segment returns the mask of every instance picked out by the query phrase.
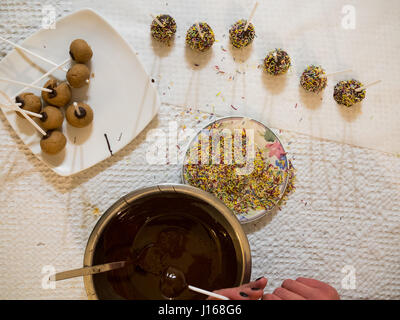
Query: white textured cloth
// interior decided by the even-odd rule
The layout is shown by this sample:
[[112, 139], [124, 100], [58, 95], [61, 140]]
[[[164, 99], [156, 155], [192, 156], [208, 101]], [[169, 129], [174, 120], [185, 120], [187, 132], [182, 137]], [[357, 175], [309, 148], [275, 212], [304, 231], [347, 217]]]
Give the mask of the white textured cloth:
[[[253, 265], [252, 279], [264, 275], [269, 278], [268, 292], [279, 286], [282, 280], [301, 276], [312, 277], [325, 281], [336, 287], [343, 298], [382, 299], [400, 298], [400, 159], [380, 152], [314, 138], [288, 131], [278, 131], [297, 170], [297, 189], [282, 210], [257, 222], [244, 226], [252, 249]], [[59, 177], [31, 154], [1, 115], [0, 128], [0, 299], [38, 298], [43, 299], [86, 299], [83, 282], [80, 278], [58, 282], [56, 290], [41, 288], [43, 266], [52, 264], [58, 271], [81, 266], [85, 246], [89, 235], [100, 214], [121, 196], [137, 188], [167, 182], [180, 183], [180, 165], [152, 166], [146, 163], [145, 155], [148, 145], [146, 133], [155, 127], [167, 131], [169, 121], [178, 121], [180, 126], [191, 128], [206, 123], [209, 117], [195, 110], [203, 105], [187, 100], [183, 105], [191, 104], [191, 109], [166, 103], [161, 108], [160, 113], [134, 141], [114, 156], [90, 169], [72, 177]], [[138, 45], [133, 41], [135, 21], [129, 23], [133, 8], [141, 6], [139, 1], [104, 1], [69, 1], [58, 0], [51, 2], [60, 17], [82, 6], [90, 6], [102, 13], [135, 48], [142, 57], [154, 49]], [[2, 0], [0, 6], [0, 33], [15, 41], [21, 41], [40, 27], [42, 2]], [[179, 85], [173, 83], [168, 90], [168, 76], [160, 66], [160, 59], [150, 63], [143, 59], [147, 71], [160, 81], [160, 94], [173, 98], [187, 92], [180, 92]], [[341, 288], [345, 274], [340, 271], [346, 266], [353, 266], [356, 272], [356, 289]], [[0, 43], [0, 54], [5, 55], [12, 47]], [[149, 8], [157, 8], [156, 2], [150, 2], [139, 11], [144, 12]], [[224, 109], [217, 109], [218, 115], [229, 115]], [[207, 19], [207, 11], [201, 12]], [[174, 102], [164, 98], [164, 102]], [[144, 16], [142, 21], [149, 20]]]

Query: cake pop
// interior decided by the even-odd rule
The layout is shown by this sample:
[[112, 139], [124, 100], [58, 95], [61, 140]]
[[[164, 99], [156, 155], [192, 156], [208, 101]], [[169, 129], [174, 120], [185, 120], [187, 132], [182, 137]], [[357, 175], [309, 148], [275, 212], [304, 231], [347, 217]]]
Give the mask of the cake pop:
[[75, 64], [75, 65], [71, 67], [68, 71], [66, 75], [66, 77], [71, 87], [76, 88], [80, 88], [82, 87], [89, 82], [90, 75], [90, 71], [88, 67], [84, 64]]
[[66, 143], [66, 138], [63, 133], [57, 130], [49, 130], [51, 131], [47, 131], [46, 135], [41, 138], [40, 144], [42, 151], [49, 154], [56, 154], [60, 152], [65, 147]]
[[93, 120], [93, 112], [90, 106], [82, 102], [77, 102], [79, 103], [74, 102], [73, 104], [69, 105], [66, 111], [66, 118], [69, 124], [74, 127], [81, 128], [86, 126], [90, 124]]
[[[42, 107], [42, 103], [40, 97], [37, 96], [32, 93], [28, 92], [16, 96], [15, 101], [17, 103], [21, 103], [20, 108], [26, 111], [30, 111], [35, 113], [39, 113], [40, 112]], [[18, 116], [23, 117], [19, 112], [17, 112]]]
[[45, 86], [43, 87], [54, 90], [51, 92], [42, 92], [42, 97], [44, 101], [51, 105], [59, 107], [63, 107], [70, 101], [71, 97], [71, 90], [67, 82], [62, 82], [58, 84], [57, 80], [53, 79], [52, 79], [46, 82]]
[[[189, 47], [194, 50], [200, 51], [204, 51], [210, 48], [213, 44], [215, 40], [214, 32], [208, 24], [204, 22], [201, 22], [197, 24], [193, 24], [188, 30], [186, 36], [186, 42]], [[200, 34], [199, 32], [198, 28], [200, 30]]]
[[291, 60], [289, 56], [286, 52], [281, 49], [276, 49], [268, 53], [264, 60], [264, 65], [265, 69], [269, 74], [274, 75], [278, 75], [286, 73], [291, 65]]
[[51, 130], [56, 129], [61, 127], [64, 119], [64, 116], [60, 109], [56, 107], [50, 106], [46, 106], [41, 113], [42, 117], [40, 120], [41, 127], [46, 130]]
[[251, 23], [248, 24], [247, 30], [245, 30], [245, 27], [247, 23], [247, 20], [241, 19], [234, 24], [229, 31], [230, 36], [230, 40], [233, 46], [237, 48], [242, 48], [247, 46], [251, 44], [255, 36], [255, 30], [253, 24]]
[[[169, 15], [164, 14], [162, 15], [157, 15], [151, 24], [151, 34], [153, 38], [159, 41], [164, 43], [169, 44], [174, 36], [177, 28], [175, 20]], [[158, 25], [160, 21], [161, 25]]]
[[300, 83], [303, 88], [308, 91], [312, 92], [317, 93], [323, 90], [327, 85], [327, 79], [325, 71], [322, 67], [318, 66], [310, 65], [304, 71], [300, 79]]
[[366, 92], [365, 89], [358, 91], [356, 90], [364, 86], [363, 84], [356, 80], [352, 79], [347, 81], [341, 81], [335, 85], [333, 97], [337, 103], [350, 107], [356, 103], [361, 102], [365, 97]]
[[72, 59], [77, 62], [80, 63], [87, 63], [92, 57], [93, 53], [91, 48], [84, 39], [75, 39], [70, 45], [70, 49], [69, 53]]

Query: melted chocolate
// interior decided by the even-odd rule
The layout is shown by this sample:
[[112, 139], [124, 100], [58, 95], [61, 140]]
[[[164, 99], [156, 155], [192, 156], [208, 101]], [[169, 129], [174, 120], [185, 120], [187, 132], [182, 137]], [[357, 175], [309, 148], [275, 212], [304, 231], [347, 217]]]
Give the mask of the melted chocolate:
[[48, 92], [48, 96], [49, 98], [53, 98], [57, 96], [57, 91], [50, 85], [46, 87], [48, 88], [47, 89], [53, 90], [50, 92]]
[[70, 50], [69, 53], [72, 59], [75, 60], [75, 59], [73, 54]]
[[25, 103], [23, 99], [19, 96], [18, 95], [15, 99], [16, 103], [20, 103], [22, 105], [18, 106], [22, 109], [24, 107]]
[[48, 116], [46, 112], [43, 112], [39, 113], [43, 116], [40, 118], [40, 121], [45, 122], [48, 118]]
[[237, 261], [233, 243], [223, 226], [212, 218], [207, 212], [216, 210], [207, 204], [193, 198], [172, 193], [140, 200], [134, 205], [117, 215], [109, 224], [102, 234], [96, 247], [93, 264], [100, 264], [109, 262], [125, 260], [129, 262], [126, 267], [101, 274], [94, 275], [93, 280], [99, 299], [168, 299], [166, 292], [177, 299], [205, 299], [205, 296], [188, 290], [179, 279], [165, 278], [167, 267], [174, 267], [182, 272], [186, 283], [211, 291], [218, 289], [239, 285], [236, 265]]
[[80, 119], [85, 117], [87, 113], [85, 108], [84, 108], [80, 106], [78, 107], [79, 109], [80, 114], [79, 115], [75, 109], [74, 114], [74, 115], [78, 118]]

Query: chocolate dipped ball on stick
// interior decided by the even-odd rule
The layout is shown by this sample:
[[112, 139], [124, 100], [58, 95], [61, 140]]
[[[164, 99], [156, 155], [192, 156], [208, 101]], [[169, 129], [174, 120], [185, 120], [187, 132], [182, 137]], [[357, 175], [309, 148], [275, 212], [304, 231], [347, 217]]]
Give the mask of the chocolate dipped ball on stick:
[[248, 24], [247, 30], [245, 30], [245, 27], [247, 23], [247, 20], [242, 19], [238, 21], [229, 29], [230, 40], [232, 44], [235, 48], [243, 48], [251, 44], [255, 37], [255, 30], [253, 24], [251, 23]]
[[325, 71], [321, 66], [309, 65], [304, 71], [300, 79], [300, 85], [307, 91], [317, 93], [323, 90], [327, 85], [327, 76]]
[[50, 154], [56, 154], [63, 150], [66, 144], [66, 138], [63, 133], [57, 130], [49, 130], [51, 131], [47, 131], [47, 134], [43, 136], [40, 142], [40, 145], [43, 152]]
[[[38, 113], [40, 112], [42, 107], [42, 103], [40, 97], [35, 95], [34, 94], [30, 92], [25, 92], [27, 93], [22, 93], [15, 97], [15, 102], [20, 105], [18, 106], [22, 109], [26, 111], [35, 112], [33, 113]], [[18, 116], [23, 117], [19, 112], [17, 112]]]
[[350, 107], [355, 104], [362, 101], [365, 97], [366, 93], [365, 89], [363, 89], [363, 84], [355, 79], [345, 81], [341, 81], [336, 84], [334, 88], [334, 92], [333, 96], [335, 100], [338, 104], [345, 105], [346, 107]]
[[92, 57], [93, 53], [91, 48], [85, 40], [81, 39], [75, 39], [70, 45], [70, 49], [69, 53], [72, 59], [77, 62], [80, 63], [87, 63]]
[[291, 60], [287, 52], [281, 49], [276, 49], [268, 53], [264, 60], [264, 67], [267, 72], [272, 75], [280, 75], [286, 73], [291, 65]]
[[204, 51], [208, 49], [212, 46], [215, 41], [215, 36], [213, 31], [208, 24], [204, 22], [199, 22], [201, 23], [196, 23], [191, 26], [188, 30], [186, 36], [186, 43], [191, 49], [199, 51]]
[[42, 97], [45, 102], [51, 105], [59, 107], [64, 107], [70, 101], [71, 97], [71, 91], [70, 87], [67, 82], [63, 82], [59, 83], [54, 79], [50, 79], [52, 80], [47, 81], [44, 87], [52, 90], [52, 92], [42, 92]]
[[61, 127], [64, 120], [64, 116], [60, 109], [56, 107], [50, 106], [46, 106], [41, 113], [42, 117], [40, 119], [40, 124], [42, 128], [46, 130], [50, 130], [57, 129]]
[[153, 18], [150, 29], [151, 29], [151, 33], [152, 37], [158, 41], [162, 42], [166, 44], [170, 44], [176, 32], [177, 28], [175, 20], [169, 15], [165, 14], [161, 14], [163, 15], [159, 15], [155, 16], [151, 15]]
[[84, 64], [77, 63], [68, 70], [66, 77], [71, 87], [76, 88], [80, 88], [89, 83], [90, 73], [90, 71], [88, 67]]
[[69, 124], [74, 127], [81, 128], [88, 126], [93, 120], [93, 112], [90, 106], [82, 102], [74, 102], [73, 104], [69, 105], [66, 111], [66, 118]]

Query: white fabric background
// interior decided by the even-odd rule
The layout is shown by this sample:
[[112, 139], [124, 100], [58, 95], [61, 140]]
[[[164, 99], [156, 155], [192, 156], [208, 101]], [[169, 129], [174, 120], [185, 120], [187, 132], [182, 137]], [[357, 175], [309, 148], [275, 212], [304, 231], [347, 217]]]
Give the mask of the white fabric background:
[[[91, 7], [100, 12], [136, 49], [148, 72], [158, 81], [160, 94], [164, 102], [159, 115], [139, 137], [113, 157], [74, 177], [59, 177], [33, 156], [21, 142], [1, 115], [0, 134], [0, 298], [7, 299], [86, 299], [82, 278], [59, 282], [55, 290], [45, 290], [41, 288], [42, 269], [43, 265], [53, 265], [58, 271], [81, 266], [87, 239], [100, 214], [122, 195], [137, 188], [164, 182], [180, 182], [179, 165], [151, 166], [146, 163], [145, 154], [148, 144], [145, 140], [147, 131], [156, 127], [167, 131], [169, 121], [176, 121], [190, 128], [204, 124], [208, 115], [193, 110], [199, 108], [210, 112], [214, 107], [219, 116], [232, 114], [231, 103], [237, 106], [242, 94], [239, 89], [260, 87], [261, 75], [251, 76], [252, 61], [246, 69], [249, 75], [235, 87], [221, 87], [230, 83], [212, 70], [214, 59], [222, 59], [221, 54], [229, 55], [220, 49], [220, 41], [214, 48], [215, 55], [208, 62], [200, 59], [200, 70], [196, 73], [182, 55], [188, 55], [183, 47], [184, 27], [198, 17], [212, 21], [218, 35], [227, 31], [222, 26], [231, 24], [231, 16], [242, 12], [244, 5], [237, 1], [228, 6], [224, 1], [202, 1], [202, 7], [196, 11], [186, 6], [175, 4], [171, 1], [70, 1], [58, 0], [51, 2], [60, 17], [81, 7]], [[245, 226], [253, 253], [253, 279], [265, 274], [270, 280], [266, 291], [272, 291], [283, 279], [307, 276], [326, 281], [336, 287], [343, 298], [380, 299], [400, 298], [400, 254], [399, 250], [400, 230], [400, 158], [380, 152], [316, 138], [284, 129], [280, 134], [297, 170], [297, 189], [282, 210], [253, 224]], [[332, 49], [339, 60], [332, 67], [353, 65], [359, 76], [365, 68], [365, 58], [344, 63], [345, 48], [329, 41], [316, 45], [325, 49], [317, 54], [301, 50], [303, 37], [312, 37], [313, 27], [320, 21], [310, 17], [310, 10], [325, 12], [324, 20], [336, 21], [335, 14], [345, 2], [337, 1], [319, 1], [320, 5], [302, 2], [300, 7], [293, 8], [293, 1], [278, 1], [289, 22], [296, 19], [309, 28], [309, 33], [282, 39], [267, 27], [276, 23], [279, 15], [270, 15], [266, 18], [260, 14], [255, 17], [255, 26], [264, 26], [263, 37], [271, 39], [299, 57], [321, 60]], [[21, 41], [40, 27], [42, 5], [47, 2], [2, 0], [0, 6], [0, 33], [15, 41]], [[178, 22], [179, 37], [170, 53], [164, 57], [148, 37], [149, 11], [159, 12], [161, 7], [177, 17], [185, 15], [185, 20]], [[347, 1], [355, 5], [361, 15], [383, 25], [376, 32], [377, 42], [398, 32], [395, 21], [391, 20], [400, 7], [397, 2], [359, 1]], [[264, 101], [266, 93], [260, 92], [260, 96], [254, 95], [238, 111], [252, 115], [277, 128], [289, 128], [291, 124], [270, 114], [265, 119], [251, 107], [251, 101]], [[356, 269], [356, 290], [348, 290], [341, 288], [342, 267], [350, 265]], [[393, 87], [386, 87], [388, 92], [380, 96], [382, 87], [369, 91], [363, 108], [390, 94], [397, 101]], [[274, 95], [268, 103], [274, 106], [280, 101], [295, 102], [285, 89]], [[299, 64], [309, 62], [296, 60], [296, 69], [285, 85], [290, 89]], [[352, 143], [359, 144], [358, 138], [367, 136], [370, 132], [359, 132], [355, 130]], [[12, 48], [0, 43], [0, 54], [4, 56]], [[393, 132], [394, 136], [391, 143], [398, 143], [398, 132]], [[275, 92], [275, 86], [265, 88], [263, 83], [262, 90]], [[376, 69], [365, 80], [375, 80]], [[266, 50], [257, 44], [257, 56]], [[368, 6], [380, 7], [378, 11], [367, 10]], [[145, 34], [136, 34], [145, 27]], [[386, 60], [386, 50], [380, 52]], [[278, 2], [267, 2], [276, 7]], [[311, 110], [306, 110], [304, 121]], [[337, 136], [328, 138], [342, 141]], [[375, 69], [372, 61], [368, 68]], [[361, 40], [355, 46], [363, 45]], [[396, 61], [393, 68], [398, 68]]]

